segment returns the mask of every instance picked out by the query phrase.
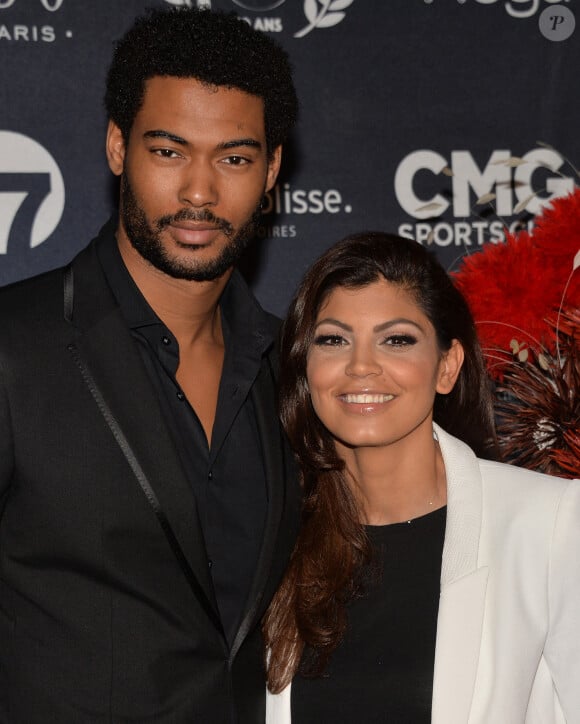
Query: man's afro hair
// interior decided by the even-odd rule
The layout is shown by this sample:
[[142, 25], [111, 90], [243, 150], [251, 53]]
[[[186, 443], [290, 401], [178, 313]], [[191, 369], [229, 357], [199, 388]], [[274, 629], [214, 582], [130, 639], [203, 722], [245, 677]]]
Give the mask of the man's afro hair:
[[298, 104], [292, 77], [292, 71], [287, 54], [279, 45], [263, 33], [254, 30], [234, 13], [222, 13], [201, 8], [175, 8], [150, 10], [138, 19], [116, 45], [106, 84], [105, 105], [109, 117], [121, 130], [123, 137], [127, 140], [136, 115], [143, 101], [146, 80], [156, 76], [167, 76], [196, 79], [210, 85], [236, 88], [263, 99], [266, 139], [269, 153], [286, 140], [296, 121]]

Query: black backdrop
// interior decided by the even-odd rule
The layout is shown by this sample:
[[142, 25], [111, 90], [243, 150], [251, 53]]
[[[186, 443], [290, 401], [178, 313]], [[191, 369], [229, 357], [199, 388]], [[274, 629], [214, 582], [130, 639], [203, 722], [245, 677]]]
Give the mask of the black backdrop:
[[502, 225], [526, 224], [552, 195], [566, 193], [578, 179], [573, 164], [580, 165], [580, 28], [575, 27], [576, 0], [205, 0], [0, 0], [0, 285], [63, 264], [92, 237], [114, 208], [116, 189], [105, 162], [103, 145], [106, 122], [102, 104], [104, 78], [114, 42], [147, 6], [201, 4], [237, 12], [255, 26], [275, 36], [291, 54], [302, 108], [299, 127], [286, 153], [282, 172], [258, 239], [243, 267], [263, 305], [282, 314], [300, 277], [313, 258], [345, 233], [365, 229], [395, 230], [432, 246], [450, 269], [462, 255], [501, 238]]

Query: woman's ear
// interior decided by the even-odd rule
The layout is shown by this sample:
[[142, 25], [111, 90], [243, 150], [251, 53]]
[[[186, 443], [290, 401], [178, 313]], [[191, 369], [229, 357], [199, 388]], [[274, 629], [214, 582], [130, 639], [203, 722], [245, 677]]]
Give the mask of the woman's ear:
[[437, 384], [436, 391], [441, 394], [447, 394], [451, 392], [456, 382], [464, 360], [464, 351], [460, 342], [456, 339], [454, 339], [449, 350], [442, 355], [439, 365]]
[[118, 176], [121, 175], [124, 169], [124, 160], [126, 147], [122, 132], [119, 128], [113, 121], [109, 121], [107, 130], [106, 141], [106, 153], [109, 166], [113, 174]]

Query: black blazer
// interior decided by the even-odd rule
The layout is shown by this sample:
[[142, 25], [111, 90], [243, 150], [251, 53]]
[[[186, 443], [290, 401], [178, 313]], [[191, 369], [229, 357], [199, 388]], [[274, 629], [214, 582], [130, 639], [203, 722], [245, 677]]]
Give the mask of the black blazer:
[[230, 651], [223, 633], [212, 588], [194, 498], [163, 418], [157, 397], [97, 261], [94, 241], [69, 267], [0, 289], [0, 722], [14, 724], [66, 724], [144, 722], [168, 724], [232, 724], [232, 701], [237, 711], [237, 724], [264, 722], [264, 674], [260, 620], [288, 562], [298, 524], [299, 495], [294, 466], [277, 420], [272, 358], [266, 357], [251, 393], [261, 438], [269, 500], [263, 545], [242, 622]]

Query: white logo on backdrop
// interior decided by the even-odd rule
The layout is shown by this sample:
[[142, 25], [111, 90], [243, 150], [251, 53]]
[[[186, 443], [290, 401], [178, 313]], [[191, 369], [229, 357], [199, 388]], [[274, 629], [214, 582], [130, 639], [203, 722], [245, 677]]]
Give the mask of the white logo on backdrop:
[[[340, 23], [345, 17], [345, 10], [353, 4], [354, 0], [304, 0], [303, 8], [308, 24], [303, 28], [294, 34], [294, 38], [302, 38], [315, 29], [330, 28]], [[282, 6], [287, 0], [232, 0], [233, 4], [244, 10], [259, 13], [274, 10]], [[281, 32], [283, 28], [281, 17], [251, 19], [244, 16], [245, 21], [255, 29], [268, 32]], [[211, 0], [164, 0], [171, 5], [192, 7], [194, 6], [211, 8]]]
[[[543, 36], [551, 41], [562, 41], [570, 37], [574, 31], [576, 22], [573, 13], [561, 3], [569, 3], [571, 0], [509, 0], [505, 2], [501, 0], [473, 0], [482, 5], [493, 5], [502, 1], [507, 15], [517, 19], [525, 19], [535, 16], [538, 11], [543, 8], [539, 21], [539, 29]], [[432, 4], [436, 0], [424, 0], [424, 4]], [[456, 0], [461, 4], [465, 4], [469, 0]]]
[[[17, 22], [11, 25], [7, 24], [0, 24], [0, 42], [7, 41], [18, 43], [38, 42], [53, 43], [57, 40], [57, 30], [53, 25], [44, 24], [46, 17], [46, 13], [56, 13], [63, 8], [65, 0], [27, 0], [28, 6], [35, 5], [35, 12], [38, 24], [29, 25], [21, 22]], [[0, 0], [0, 11], [12, 8], [19, 9], [24, 5], [24, 0]], [[73, 30], [69, 29], [59, 29], [58, 38], [72, 39], [74, 35]]]
[[65, 189], [62, 175], [58, 166], [51, 154], [42, 146], [30, 137], [12, 131], [0, 131], [0, 254], [5, 254], [10, 251], [11, 231], [17, 229], [21, 233], [28, 233], [28, 247], [33, 248], [41, 244], [50, 236], [57, 226], [63, 213], [65, 201]]
[[[409, 216], [420, 220], [435, 219], [450, 211], [455, 219], [464, 219], [453, 224], [445, 222], [437, 223], [402, 224], [399, 228], [399, 234], [412, 237], [422, 242], [433, 241], [440, 246], [482, 244], [487, 240], [498, 241], [502, 239], [506, 218], [526, 212], [535, 216], [553, 198], [567, 194], [574, 189], [574, 179], [565, 175], [562, 170], [566, 162], [554, 149], [545, 146], [531, 150], [520, 157], [512, 155], [509, 150], [494, 150], [484, 168], [480, 169], [470, 152], [465, 150], [452, 151], [449, 159], [432, 150], [419, 150], [411, 153], [401, 160], [395, 173], [394, 184], [396, 197], [401, 207]], [[416, 177], [421, 176], [424, 188], [430, 176], [440, 175], [448, 178], [451, 185], [451, 199], [443, 195], [440, 181], [436, 182], [433, 190], [439, 190], [431, 196], [420, 198], [416, 191]], [[538, 188], [533, 176], [542, 168], [542, 175], [553, 174], [545, 180], [543, 188]], [[497, 219], [489, 221], [481, 216], [484, 210], [492, 211]], [[512, 230], [522, 222], [518, 217], [509, 225]], [[468, 217], [477, 217], [470, 221]]]
[[211, 0], [164, 0], [171, 5], [178, 6], [193, 7], [206, 8], [211, 9]]
[[[40, 5], [46, 10], [50, 12], [55, 12], [60, 9], [63, 4], [64, 0], [39, 0]], [[14, 6], [17, 0], [0, 0], [0, 10], [9, 8]]]
[[[511, 0], [505, 3], [505, 10], [511, 17], [518, 18], [529, 18], [536, 14], [540, 7], [542, 0]], [[480, 4], [489, 5], [501, 1], [499, 0], [475, 0]], [[562, 1], [560, 0], [543, 0], [544, 3], [553, 5]]]
[[342, 21], [345, 16], [344, 10], [353, 4], [354, 0], [304, 0], [304, 12], [309, 24], [293, 35], [297, 38], [303, 37], [315, 29], [326, 28], [333, 27]]
[[285, 215], [294, 214], [300, 215], [330, 213], [328, 214], [351, 213], [352, 209], [351, 204], [345, 203], [339, 190], [335, 189], [295, 189], [288, 183], [278, 184], [270, 191], [265, 194], [266, 202], [263, 207], [263, 213], [268, 214], [272, 212]]
[[[262, 211], [264, 217], [258, 231], [258, 236], [274, 238], [279, 237], [296, 237], [298, 233], [298, 228], [295, 223], [302, 217], [313, 215], [318, 216], [324, 214], [336, 215], [353, 213], [352, 205], [345, 201], [339, 189], [303, 188], [295, 188], [289, 183], [277, 183], [273, 189], [265, 194], [265, 201]], [[269, 225], [272, 221], [272, 214], [276, 217], [282, 217], [290, 224], [274, 225]]]
[[272, 10], [277, 8], [284, 4], [285, 0], [232, 0], [234, 4], [244, 9], [254, 11], [256, 12]]

